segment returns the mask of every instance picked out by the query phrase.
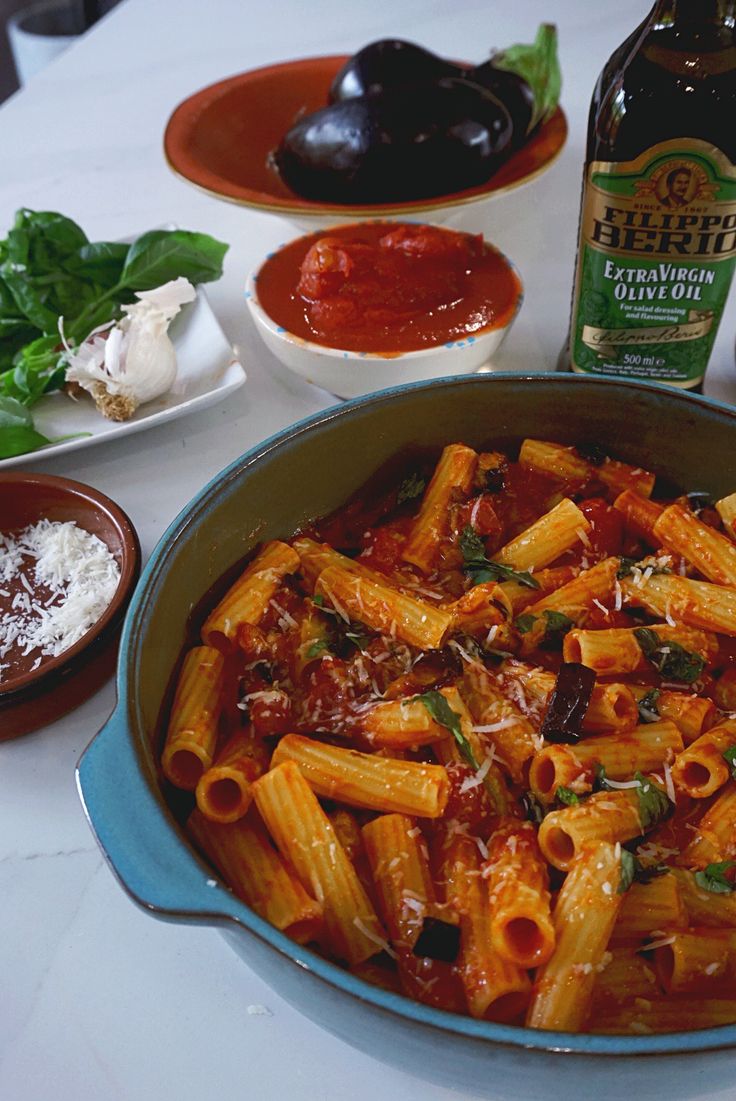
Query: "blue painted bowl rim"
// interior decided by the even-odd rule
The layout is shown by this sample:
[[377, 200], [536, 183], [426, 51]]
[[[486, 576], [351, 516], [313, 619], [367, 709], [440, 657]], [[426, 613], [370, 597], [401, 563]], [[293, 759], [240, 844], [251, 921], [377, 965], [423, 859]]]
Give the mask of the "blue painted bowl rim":
[[[224, 922], [243, 926], [297, 966], [304, 967], [324, 983], [384, 1011], [446, 1034], [489, 1041], [501, 1047], [581, 1055], [630, 1056], [678, 1055], [736, 1047], [736, 1024], [695, 1031], [630, 1036], [581, 1034], [546, 1031], [482, 1021], [430, 1007], [374, 986], [290, 940], [241, 902], [242, 914], [234, 917], [212, 910], [212, 925]], [[369, 405], [377, 405], [414, 390], [531, 382], [554, 386], [606, 386], [651, 394], [668, 401], [693, 403], [696, 408], [725, 414], [736, 423], [736, 408], [724, 402], [675, 389], [663, 384], [617, 379], [610, 376], [574, 376], [549, 372], [522, 374], [507, 372], [490, 375], [451, 377], [393, 387], [333, 406], [301, 420], [252, 447], [212, 478], [177, 516], [160, 538], [145, 568], [128, 609], [121, 640], [117, 680], [119, 707], [127, 712], [126, 733], [139, 757], [129, 723], [136, 708], [132, 702], [128, 711], [129, 673], [147, 605], [156, 594], [157, 582], [167, 567], [166, 559], [176, 537], [205, 513], [212, 497], [249, 466], [283, 445], [293, 445], [301, 435], [337, 418], [347, 417]], [[139, 777], [165, 812], [172, 836], [161, 838], [161, 846], [181, 839], [159, 789], [140, 770]], [[201, 921], [202, 915], [178, 910], [174, 916]], [[144, 902], [149, 912], [167, 914], [166, 909]], [[127, 892], [140, 903], [133, 884], [122, 882]], [[192, 859], [208, 870], [187, 842]]]

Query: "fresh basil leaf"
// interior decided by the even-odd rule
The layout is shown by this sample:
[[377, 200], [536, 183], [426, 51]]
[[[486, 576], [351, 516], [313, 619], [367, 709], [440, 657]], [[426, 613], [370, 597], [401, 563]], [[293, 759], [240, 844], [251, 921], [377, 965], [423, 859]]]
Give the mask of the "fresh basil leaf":
[[595, 763], [594, 770], [593, 792], [604, 791], [614, 790], [608, 783], [606, 770], [604, 765], [600, 763]]
[[49, 444], [51, 441], [31, 427], [21, 425], [4, 427], [0, 424], [0, 459], [8, 458], [36, 450]]
[[121, 285], [137, 291], [152, 289], [182, 275], [193, 283], [207, 282], [219, 278], [222, 274], [222, 262], [229, 246], [205, 234], [180, 230], [169, 231], [155, 230], [144, 234], [131, 245], [120, 280]]
[[665, 792], [644, 776], [641, 772], [637, 771], [634, 775], [634, 779], [638, 781], [637, 791], [639, 807], [639, 815], [643, 833], [648, 832], [664, 818], [668, 815], [671, 809], [671, 804]]
[[516, 571], [509, 567], [491, 560], [487, 559], [483, 542], [471, 526], [467, 525], [463, 530], [458, 541], [464, 560], [464, 571], [471, 581], [472, 586], [489, 581], [514, 581], [527, 587], [535, 589], [539, 588], [539, 582], [534, 579], [531, 574], [525, 571]]
[[663, 640], [652, 628], [643, 627], [634, 629], [634, 634], [644, 655], [664, 678], [692, 684], [702, 674], [706, 660], [699, 654], [688, 651], [680, 644], [671, 640]]
[[329, 650], [329, 644], [327, 639], [319, 639], [312, 643], [306, 653], [307, 660], [310, 660], [315, 658]]
[[416, 499], [422, 495], [426, 486], [426, 479], [414, 473], [413, 473], [401, 482], [397, 496], [397, 504], [402, 504], [410, 500]]
[[733, 745], [724, 751], [722, 755], [731, 769], [731, 775], [734, 780], [736, 780], [736, 745]]
[[473, 770], [477, 772], [479, 768], [472, 749], [461, 729], [461, 716], [451, 708], [446, 698], [438, 690], [431, 690], [418, 697], [435, 721], [446, 728], [453, 734], [462, 755]]
[[537, 621], [537, 617], [530, 613], [524, 613], [516, 618], [514, 621], [514, 626], [522, 635], [528, 633], [534, 626]]
[[513, 72], [526, 81], [533, 93], [534, 106], [528, 132], [534, 129], [540, 122], [545, 121], [553, 114], [559, 101], [562, 81], [557, 51], [557, 28], [551, 24], [541, 24], [533, 44], [516, 44], [493, 56], [492, 60], [495, 67]]
[[131, 246], [125, 243], [115, 242], [97, 242], [84, 244], [76, 254], [67, 260], [64, 265], [66, 270], [77, 277], [90, 280], [101, 288], [106, 290], [118, 284]]
[[703, 889], [712, 893], [730, 893], [736, 890], [736, 879], [730, 873], [736, 869], [736, 861], [724, 861], [707, 865], [705, 869], [697, 871], [694, 876], [696, 884]]
[[[574, 625], [573, 620], [563, 613], [551, 610], [544, 610], [542, 614], [543, 618], [543, 629], [537, 642], [539, 646], [558, 643], [561, 635], [570, 630]], [[530, 613], [523, 613], [514, 620], [514, 627], [523, 635], [535, 629], [541, 618]]]
[[579, 796], [570, 788], [563, 786], [558, 786], [556, 790], [555, 796], [558, 801], [568, 806], [578, 805], [581, 802]]
[[7, 396], [0, 396], [0, 429], [24, 427], [31, 427], [33, 423], [32, 416], [29, 409], [15, 398]]
[[636, 859], [632, 853], [626, 849], [621, 849], [620, 872], [620, 880], [617, 893], [622, 894], [628, 890], [634, 881], [637, 863]]
[[640, 722], [645, 723], [655, 722], [659, 721], [661, 717], [658, 710], [657, 702], [661, 693], [658, 688], [652, 687], [638, 702], [638, 713]]
[[324, 607], [325, 602], [324, 598], [321, 594], [317, 594], [312, 597], [312, 603], [321, 608]]

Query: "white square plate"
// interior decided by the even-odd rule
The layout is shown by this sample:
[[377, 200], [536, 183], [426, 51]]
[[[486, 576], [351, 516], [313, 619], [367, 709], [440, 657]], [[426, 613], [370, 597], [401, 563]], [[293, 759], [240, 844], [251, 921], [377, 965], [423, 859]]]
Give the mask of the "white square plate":
[[177, 354], [177, 379], [172, 389], [161, 397], [140, 407], [131, 419], [121, 423], [107, 420], [97, 410], [92, 399], [85, 395], [75, 401], [62, 391], [44, 397], [32, 409], [36, 429], [50, 440], [83, 432], [89, 434], [55, 443], [41, 449], [0, 460], [0, 470], [112, 440], [206, 408], [221, 401], [245, 382], [246, 375], [218, 322], [201, 287], [194, 302], [185, 306], [168, 329]]

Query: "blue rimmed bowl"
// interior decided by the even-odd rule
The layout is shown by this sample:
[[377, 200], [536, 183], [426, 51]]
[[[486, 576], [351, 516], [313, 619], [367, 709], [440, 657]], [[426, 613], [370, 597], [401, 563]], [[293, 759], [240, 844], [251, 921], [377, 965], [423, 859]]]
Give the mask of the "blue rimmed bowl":
[[649, 1098], [695, 1097], [710, 1085], [732, 1080], [736, 1069], [736, 1026], [664, 1035], [600, 1036], [543, 1032], [475, 1020], [426, 1007], [363, 982], [277, 932], [228, 891], [193, 850], [178, 823], [177, 809], [164, 801], [157, 768], [171, 676], [192, 629], [191, 618], [198, 601], [260, 541], [288, 535], [311, 518], [330, 512], [354, 493], [387, 460], [408, 447], [435, 448], [459, 439], [477, 448], [510, 444], [526, 435], [572, 442], [595, 440], [629, 462], [650, 468], [682, 485], [722, 496], [733, 490], [734, 471], [729, 460], [736, 443], [736, 411], [727, 406], [659, 386], [556, 375], [484, 375], [401, 387], [331, 409], [300, 423], [246, 453], [205, 487], [168, 529], [153, 554], [130, 605], [120, 649], [117, 710], [79, 761], [78, 783], [85, 810], [102, 849], [122, 885], [139, 905], [163, 920], [219, 926], [236, 951], [289, 1002], [341, 1039], [405, 1070], [485, 1097], [539, 1100], [552, 1089], [561, 1097], [622, 1098], [631, 1090]]
[[[522, 281], [518, 269], [508, 257], [486, 241], [486, 247], [493, 250], [516, 280], [517, 285], [512, 308], [503, 322], [482, 329], [464, 338], [412, 351], [396, 352], [365, 352], [335, 348], [306, 339], [287, 330], [268, 314], [261, 303], [258, 292], [259, 275], [269, 256], [251, 272], [246, 282], [245, 299], [256, 328], [267, 347], [285, 366], [308, 381], [344, 398], [356, 398], [391, 386], [474, 373], [486, 366], [498, 350], [517, 317], [524, 298]], [[384, 218], [388, 225], [396, 219]], [[293, 239], [281, 248], [294, 244]]]

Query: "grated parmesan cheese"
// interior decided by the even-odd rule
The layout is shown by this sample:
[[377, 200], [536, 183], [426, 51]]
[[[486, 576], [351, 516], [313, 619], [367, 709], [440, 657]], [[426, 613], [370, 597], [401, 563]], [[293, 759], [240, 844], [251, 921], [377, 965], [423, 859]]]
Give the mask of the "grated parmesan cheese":
[[[120, 580], [120, 567], [104, 542], [72, 522], [54, 522], [44, 519], [15, 535], [0, 533], [0, 581], [7, 583], [17, 579], [26, 591], [16, 593], [10, 609], [0, 613], [0, 660], [14, 650], [24, 657], [39, 650], [34, 668], [38, 666], [42, 657], [56, 657], [74, 645], [100, 618], [113, 599]], [[41, 587], [49, 590], [41, 605]]]

